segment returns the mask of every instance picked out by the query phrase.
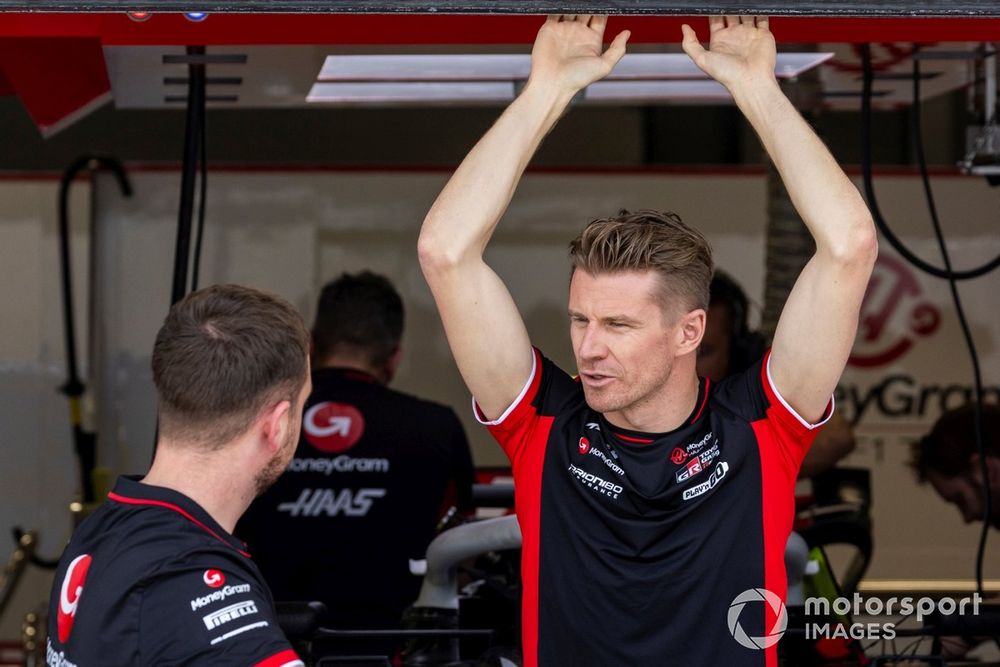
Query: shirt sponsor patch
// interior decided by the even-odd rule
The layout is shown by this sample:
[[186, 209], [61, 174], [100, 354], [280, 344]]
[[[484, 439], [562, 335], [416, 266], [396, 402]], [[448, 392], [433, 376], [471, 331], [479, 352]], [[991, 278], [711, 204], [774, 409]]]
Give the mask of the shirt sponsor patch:
[[612, 498], [617, 499], [624, 490], [622, 486], [615, 484], [582, 469], [570, 463], [568, 470], [576, 479], [588, 487], [601, 494]]
[[202, 619], [205, 624], [207, 629], [211, 630], [221, 626], [233, 620], [258, 613], [256, 603], [252, 600], [247, 600], [239, 602], [207, 615]]
[[220, 602], [233, 595], [250, 592], [251, 588], [250, 584], [238, 584], [236, 585], [227, 585], [207, 595], [195, 598], [190, 601], [192, 611], [199, 609], [214, 602]]
[[720, 461], [707, 480], [704, 482], [689, 488], [684, 491], [682, 496], [683, 500], [688, 500], [701, 495], [712, 489], [720, 483], [728, 471], [729, 467], [727, 461]]

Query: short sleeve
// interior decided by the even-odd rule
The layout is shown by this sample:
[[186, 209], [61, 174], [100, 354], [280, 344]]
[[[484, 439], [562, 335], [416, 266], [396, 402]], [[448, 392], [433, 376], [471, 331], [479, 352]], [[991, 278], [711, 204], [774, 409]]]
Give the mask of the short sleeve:
[[773, 383], [770, 372], [770, 349], [763, 358], [746, 370], [723, 379], [715, 393], [716, 399], [725, 410], [736, 414], [750, 423], [757, 433], [760, 445], [767, 445], [767, 451], [776, 454], [778, 458], [768, 460], [780, 460], [786, 469], [796, 474], [820, 427], [831, 418], [834, 410], [834, 402], [832, 396], [822, 419], [812, 424], [799, 415], [781, 395]]
[[304, 666], [278, 626], [269, 592], [251, 567], [240, 567], [237, 561], [219, 555], [201, 554], [197, 557], [185, 557], [163, 568], [142, 588], [139, 612], [139, 650], [142, 664], [216, 665], [221, 664], [264, 665], [268, 667], [293, 667]]
[[580, 385], [533, 347], [531, 373], [524, 387], [516, 399], [496, 420], [487, 421], [473, 398], [473, 410], [477, 421], [486, 426], [505, 452], [516, 470], [523, 455], [533, 446], [544, 446], [545, 428], [539, 428], [575, 400], [583, 401], [583, 393]]

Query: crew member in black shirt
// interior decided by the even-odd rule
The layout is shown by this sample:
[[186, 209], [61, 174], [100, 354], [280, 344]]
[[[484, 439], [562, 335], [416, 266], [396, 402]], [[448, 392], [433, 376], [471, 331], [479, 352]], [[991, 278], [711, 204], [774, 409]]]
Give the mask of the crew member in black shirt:
[[121, 477], [105, 503], [76, 530], [59, 563], [50, 600], [47, 658], [49, 666], [218, 665], [299, 666], [303, 665], [277, 625], [271, 594], [245, 547], [230, 532], [252, 499], [278, 477], [291, 460], [299, 436], [301, 407], [310, 390], [307, 328], [298, 312], [283, 299], [252, 289], [230, 285], [200, 289], [172, 307], [156, 338], [151, 361], [160, 415], [155, 459], [146, 477]]
[[[294, 459], [285, 474], [253, 504], [236, 530], [248, 543], [277, 600], [320, 600], [330, 611], [325, 624], [333, 628], [378, 629], [399, 627], [402, 613], [417, 598], [421, 579], [410, 571], [410, 561], [423, 559], [443, 512], [453, 505], [461, 511], [469, 509], [473, 470], [468, 444], [459, 420], [450, 408], [388, 388], [400, 361], [404, 315], [402, 299], [387, 278], [366, 271], [355, 275], [344, 274], [323, 288], [313, 329], [313, 392], [306, 403], [302, 434]], [[378, 644], [381, 650], [392, 652], [391, 642]]]

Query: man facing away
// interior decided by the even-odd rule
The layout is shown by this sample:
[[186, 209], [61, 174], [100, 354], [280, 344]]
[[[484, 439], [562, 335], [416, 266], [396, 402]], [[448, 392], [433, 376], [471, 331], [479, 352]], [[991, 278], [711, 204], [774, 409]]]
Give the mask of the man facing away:
[[[402, 357], [403, 302], [393, 285], [384, 277], [367, 271], [343, 275], [325, 285], [319, 299], [312, 333], [313, 391], [306, 403], [303, 430], [293, 462], [279, 480], [251, 506], [236, 530], [246, 540], [277, 600], [322, 600], [328, 609], [324, 624], [339, 629], [387, 629], [400, 627], [402, 613], [418, 596], [421, 579], [410, 572], [410, 561], [423, 559], [442, 513], [452, 505], [463, 511], [471, 509], [472, 461], [464, 431], [453, 409], [388, 388]], [[329, 644], [332, 651], [392, 654], [395, 640]]]
[[532, 348], [525, 326], [504, 283], [483, 260], [483, 253], [532, 154], [580, 89], [607, 75], [624, 53], [628, 32], [620, 33], [602, 54], [605, 17], [579, 15], [548, 18], [533, 46], [531, 74], [525, 88], [465, 159], [427, 214], [419, 239], [419, 259], [436, 301], [457, 365], [474, 397], [477, 412], [512, 460], [518, 518], [523, 536], [522, 640], [526, 665], [775, 665], [776, 653], [772, 632], [777, 604], [742, 604], [730, 622], [731, 605], [748, 589], [767, 589], [776, 600], [785, 594], [784, 547], [791, 528], [795, 474], [817, 427], [832, 411], [831, 396], [854, 339], [859, 308], [877, 251], [874, 225], [861, 197], [814, 133], [780, 91], [774, 75], [775, 45], [766, 17], [711, 17], [711, 45], [706, 51], [685, 25], [683, 48], [701, 69], [726, 86], [769, 152], [816, 243], [816, 253], [801, 274], [785, 306], [769, 354], [747, 371], [717, 384], [698, 380], [694, 363], [704, 330], [712, 259], [706, 239], [671, 213], [642, 212], [593, 221], [570, 246], [569, 326], [579, 377], [578, 383]]
[[173, 306], [157, 335], [151, 360], [159, 413], [158, 442], [153, 464], [145, 478], [121, 476], [104, 504], [75, 531], [59, 563], [50, 600], [47, 664], [119, 666], [163, 664], [292, 666], [303, 665], [278, 627], [270, 593], [244, 545], [231, 535], [236, 522], [253, 499], [279, 476], [291, 459], [299, 436], [301, 408], [310, 390], [307, 328], [298, 312], [281, 298], [249, 288], [227, 285], [198, 290]]

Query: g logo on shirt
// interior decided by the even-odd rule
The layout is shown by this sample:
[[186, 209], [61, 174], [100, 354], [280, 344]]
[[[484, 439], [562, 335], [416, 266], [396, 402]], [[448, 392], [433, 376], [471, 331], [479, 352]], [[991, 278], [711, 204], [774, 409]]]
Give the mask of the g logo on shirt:
[[74, 622], [77, 609], [84, 584], [92, 559], [90, 555], [84, 554], [77, 557], [69, 564], [61, 586], [57, 616], [57, 629], [60, 642], [65, 643], [69, 638]]
[[209, 569], [204, 572], [203, 576], [203, 580], [206, 585], [213, 589], [221, 587], [225, 582], [225, 578], [222, 572], [216, 569]]
[[583, 455], [587, 454], [590, 450], [591, 446], [589, 440], [585, 437], [581, 437], [579, 441], [579, 454]]
[[352, 405], [333, 402], [320, 402], [307, 409], [303, 419], [303, 431], [305, 439], [315, 448], [328, 453], [337, 453], [349, 449], [357, 443], [364, 433], [365, 421], [361, 413]]

